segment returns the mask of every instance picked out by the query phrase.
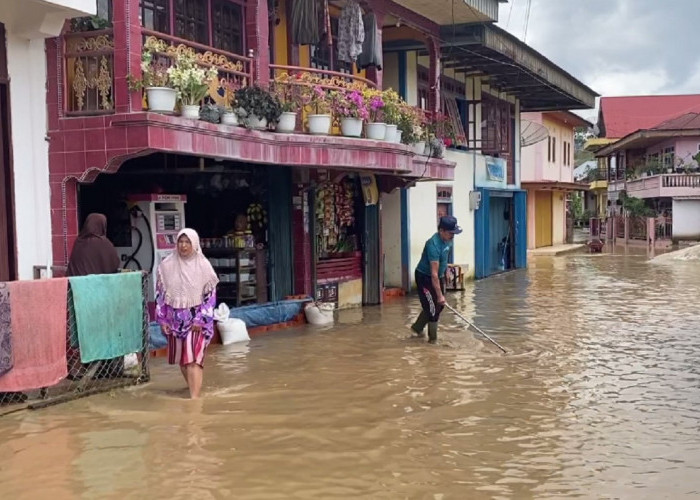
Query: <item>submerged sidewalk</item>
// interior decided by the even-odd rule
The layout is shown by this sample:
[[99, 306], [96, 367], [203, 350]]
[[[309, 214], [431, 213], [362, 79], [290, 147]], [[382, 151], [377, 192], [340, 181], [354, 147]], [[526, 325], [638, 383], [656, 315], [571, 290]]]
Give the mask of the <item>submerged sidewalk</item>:
[[543, 247], [535, 249], [528, 249], [528, 256], [557, 256], [573, 252], [586, 247], [586, 244], [582, 243], [575, 243], [573, 244], [563, 244], [546, 247]]

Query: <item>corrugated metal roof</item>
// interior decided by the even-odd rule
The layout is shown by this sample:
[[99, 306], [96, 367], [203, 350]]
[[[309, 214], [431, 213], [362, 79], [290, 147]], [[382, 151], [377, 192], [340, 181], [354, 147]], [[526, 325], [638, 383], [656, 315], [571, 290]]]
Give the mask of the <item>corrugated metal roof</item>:
[[609, 138], [621, 138], [641, 129], [650, 129], [667, 120], [689, 112], [700, 112], [700, 94], [692, 95], [640, 96], [612, 97], [601, 97], [598, 124], [601, 136]]

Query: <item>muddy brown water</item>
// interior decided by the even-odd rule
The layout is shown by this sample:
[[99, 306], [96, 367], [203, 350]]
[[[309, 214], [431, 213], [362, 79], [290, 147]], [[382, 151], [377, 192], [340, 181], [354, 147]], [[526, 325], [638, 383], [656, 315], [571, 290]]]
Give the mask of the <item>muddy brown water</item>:
[[698, 408], [700, 400], [700, 311], [700, 263], [650, 265], [642, 255], [575, 256], [531, 259], [529, 269], [470, 284], [466, 292], [449, 295], [449, 301], [511, 351], [507, 356], [466, 330], [460, 320], [445, 312], [438, 347], [409, 338], [407, 327], [420, 306], [413, 296], [375, 308], [342, 312], [334, 328], [305, 327], [255, 338], [247, 345], [213, 346], [205, 368], [205, 397], [198, 402], [187, 401], [178, 369], [153, 360], [153, 383], [35, 411], [0, 418], [0, 484], [3, 498], [252, 498], [675, 498], [700, 496], [700, 442]]

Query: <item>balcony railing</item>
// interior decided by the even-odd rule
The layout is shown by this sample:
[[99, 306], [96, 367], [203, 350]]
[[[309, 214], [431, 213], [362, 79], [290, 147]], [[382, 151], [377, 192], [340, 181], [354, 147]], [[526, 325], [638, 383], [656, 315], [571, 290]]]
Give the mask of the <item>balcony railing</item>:
[[66, 78], [66, 107], [65, 111], [67, 115], [84, 115], [110, 113], [114, 111], [114, 39], [112, 29], [98, 31], [71, 33], [65, 35], [65, 47], [64, 54]]
[[[294, 77], [300, 77], [304, 75], [310, 75], [314, 83], [318, 83], [321, 87], [331, 90], [360, 88], [365, 86], [373, 88], [377, 86], [370, 80], [351, 74], [313, 68], [270, 64], [271, 77], [273, 80], [282, 76], [287, 75]], [[295, 78], [291, 78], [290, 83], [302, 86], [309, 84], [307, 80], [299, 78], [297, 83], [295, 83]]]
[[631, 195], [642, 198], [674, 197], [677, 196], [695, 196], [700, 195], [700, 174], [660, 174], [627, 181], [627, 190]]
[[667, 188], [683, 188], [700, 189], [700, 174], [666, 174], [662, 176], [662, 187]]
[[206, 96], [218, 105], [226, 105], [227, 94], [235, 89], [247, 86], [253, 81], [253, 57], [247, 57], [212, 48], [208, 46], [189, 41], [165, 34], [143, 29], [144, 43], [154, 42], [163, 48], [157, 52], [158, 57], [162, 58], [167, 65], [171, 64], [179, 53], [188, 52], [194, 56], [199, 64], [204, 67], [217, 67], [219, 74], [219, 78], [213, 82]]

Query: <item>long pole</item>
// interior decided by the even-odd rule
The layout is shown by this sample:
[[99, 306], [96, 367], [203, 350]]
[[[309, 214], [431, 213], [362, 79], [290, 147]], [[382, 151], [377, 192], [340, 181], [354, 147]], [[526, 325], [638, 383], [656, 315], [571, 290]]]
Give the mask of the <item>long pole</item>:
[[478, 327], [467, 319], [461, 314], [448, 304], [445, 304], [445, 307], [465, 322], [471, 327], [491, 342], [500, 349], [503, 353], [507, 353], [506, 349], [504, 348], [484, 332]]

